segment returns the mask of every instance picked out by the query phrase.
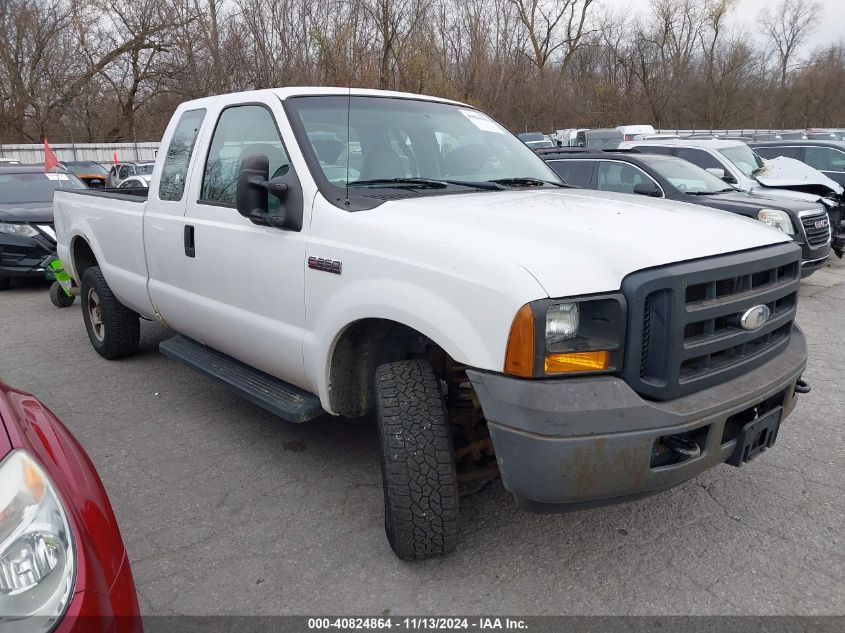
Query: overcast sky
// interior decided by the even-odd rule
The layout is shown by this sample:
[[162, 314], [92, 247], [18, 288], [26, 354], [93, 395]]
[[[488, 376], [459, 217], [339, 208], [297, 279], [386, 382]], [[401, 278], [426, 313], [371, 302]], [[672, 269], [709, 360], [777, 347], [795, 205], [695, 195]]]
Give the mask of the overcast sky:
[[[812, 46], [830, 44], [845, 40], [843, 29], [845, 22], [845, 0], [821, 0], [824, 9], [823, 14], [823, 19], [807, 43]], [[761, 9], [767, 5], [776, 6], [780, 0], [739, 0], [738, 6], [731, 14], [731, 24], [744, 24], [747, 30], [757, 36], [756, 18]], [[649, 0], [600, 0], [607, 6], [617, 10], [633, 9], [634, 13], [649, 8]]]

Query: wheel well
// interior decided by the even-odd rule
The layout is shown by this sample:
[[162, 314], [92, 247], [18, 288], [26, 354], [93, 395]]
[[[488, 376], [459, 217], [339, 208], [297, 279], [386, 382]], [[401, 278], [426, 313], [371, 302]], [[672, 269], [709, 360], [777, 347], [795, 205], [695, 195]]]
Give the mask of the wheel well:
[[381, 364], [429, 354], [432, 348], [440, 350], [439, 346], [418, 331], [396, 322], [383, 319], [364, 319], [351, 324], [342, 332], [334, 348], [330, 362], [328, 392], [331, 410], [337, 414], [349, 417], [360, 417], [374, 407], [373, 381], [376, 368]]
[[74, 268], [80, 282], [85, 271], [90, 267], [99, 265], [89, 243], [83, 237], [76, 237], [72, 244], [71, 251]]

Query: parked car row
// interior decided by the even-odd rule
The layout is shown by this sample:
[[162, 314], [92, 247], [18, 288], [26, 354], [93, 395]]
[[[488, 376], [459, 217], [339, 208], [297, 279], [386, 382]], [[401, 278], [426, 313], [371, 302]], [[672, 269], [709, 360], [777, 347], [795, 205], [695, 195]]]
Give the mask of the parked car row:
[[766, 160], [744, 142], [719, 139], [666, 139], [645, 141], [631, 141], [620, 143], [620, 149], [635, 149], [641, 152], [675, 156], [682, 158], [714, 174], [733, 187], [743, 191], [798, 200], [808, 204], [817, 203], [827, 210], [833, 239], [833, 249], [840, 258], [843, 253], [843, 228], [842, 224], [845, 208], [845, 199], [843, 186], [804, 162], [781, 155], [779, 150], [772, 151], [773, 158]]
[[[840, 141], [845, 140], [845, 130], [837, 129], [812, 129], [792, 131], [744, 131], [734, 132], [656, 131], [652, 125], [622, 125], [612, 129], [599, 129], [573, 128], [556, 130], [553, 134], [546, 135], [536, 132], [530, 134], [539, 135], [554, 146], [567, 146], [584, 147], [600, 149], [615, 148], [617, 145], [609, 145], [608, 140], [615, 137], [613, 129], [621, 136], [620, 141], [652, 140], [666, 138], [679, 138], [709, 140], [719, 139], [749, 142], [762, 142], [788, 140], [807, 140]], [[591, 143], [591, 139], [602, 139], [602, 142]]]
[[779, 196], [745, 192], [729, 185], [722, 179], [686, 160], [666, 154], [633, 153], [629, 151], [598, 152], [562, 148], [544, 151], [540, 154], [567, 183], [589, 189], [641, 195], [680, 201], [732, 212], [762, 221], [781, 230], [802, 247], [801, 277], [809, 276], [827, 262], [830, 253], [831, 237], [828, 215], [824, 206]]

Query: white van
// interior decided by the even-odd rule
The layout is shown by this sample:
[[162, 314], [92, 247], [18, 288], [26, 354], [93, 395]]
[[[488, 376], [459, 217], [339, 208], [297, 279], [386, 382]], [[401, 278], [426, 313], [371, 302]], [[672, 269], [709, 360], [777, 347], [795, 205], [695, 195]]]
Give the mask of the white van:
[[628, 141], [635, 140], [634, 135], [654, 135], [656, 132], [653, 126], [649, 125], [623, 125], [616, 128], [623, 134], [623, 141]]

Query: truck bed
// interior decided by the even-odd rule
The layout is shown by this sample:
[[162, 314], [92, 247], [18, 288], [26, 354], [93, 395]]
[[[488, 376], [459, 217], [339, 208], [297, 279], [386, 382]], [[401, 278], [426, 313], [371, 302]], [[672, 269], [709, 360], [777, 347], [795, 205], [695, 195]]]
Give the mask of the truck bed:
[[77, 282], [81, 283], [81, 272], [76, 270], [71, 251], [76, 248], [77, 237], [89, 244], [104, 276], [121, 303], [149, 318], [154, 313], [147, 290], [147, 269], [144, 245], [144, 216], [146, 209], [147, 189], [87, 189], [83, 190], [57, 190], [54, 196], [54, 217], [59, 257]]
[[141, 202], [147, 200], [149, 189], [142, 187], [140, 188], [99, 188], [85, 189], [61, 190], [64, 192], [79, 195], [110, 198], [125, 200], [132, 202]]

